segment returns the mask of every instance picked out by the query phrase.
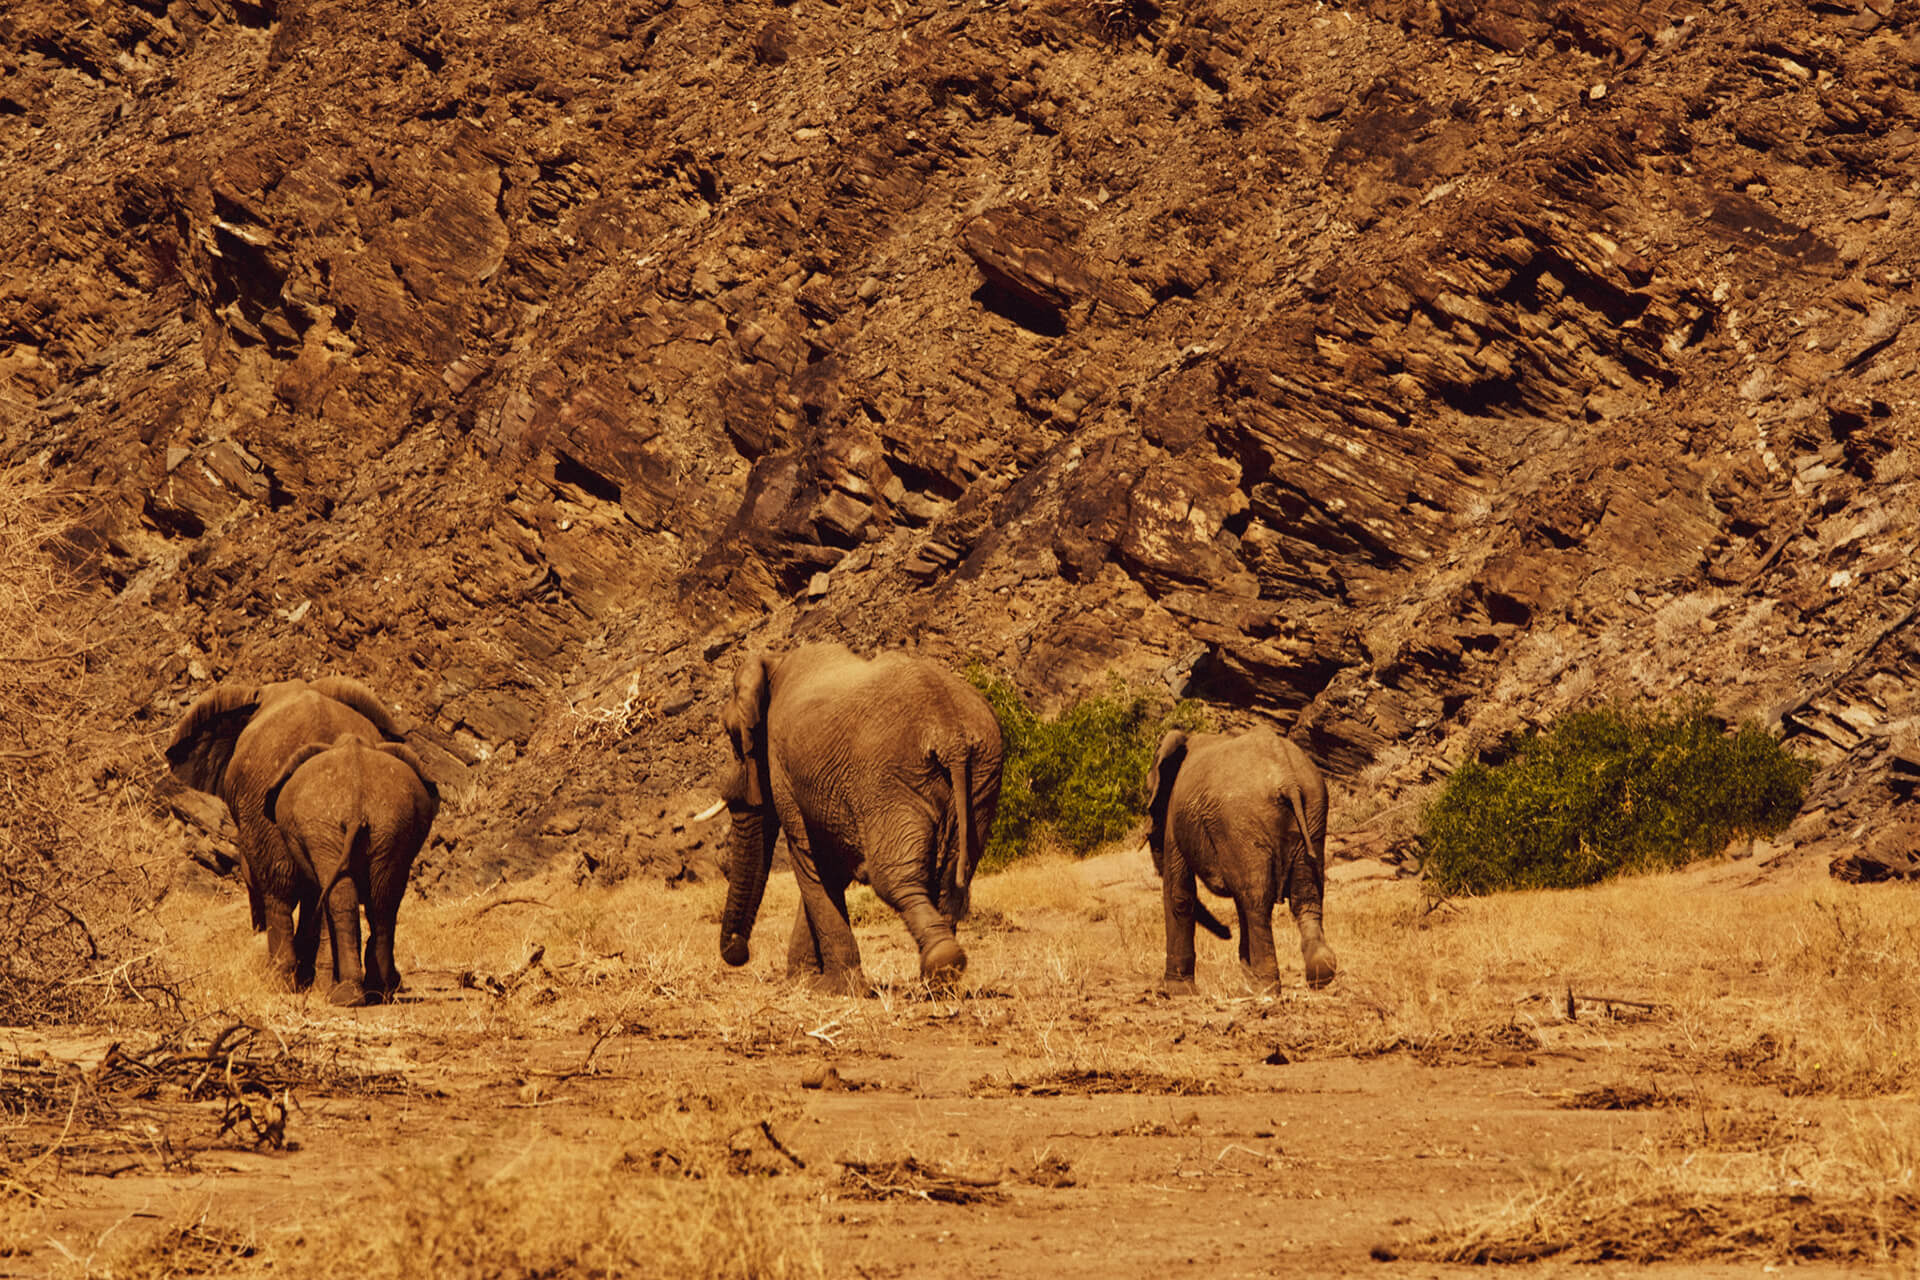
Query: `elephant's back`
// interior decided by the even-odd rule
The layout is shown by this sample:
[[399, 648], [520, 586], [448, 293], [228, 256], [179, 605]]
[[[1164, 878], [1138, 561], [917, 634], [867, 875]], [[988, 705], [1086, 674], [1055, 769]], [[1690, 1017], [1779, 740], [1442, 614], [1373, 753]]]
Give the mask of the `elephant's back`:
[[417, 828], [422, 837], [432, 817], [433, 804], [424, 784], [411, 766], [391, 754], [355, 740], [313, 756], [294, 773], [281, 792], [279, 806], [297, 822], [311, 828], [327, 827], [348, 831], [364, 820], [373, 829], [376, 840], [399, 840]]
[[1182, 779], [1190, 775], [1218, 795], [1244, 800], [1275, 795], [1288, 778], [1292, 765], [1287, 753], [1288, 742], [1269, 732], [1256, 730], [1245, 734], [1219, 737], [1192, 750], [1181, 771]]
[[1204, 846], [1219, 852], [1235, 848], [1265, 850], [1276, 843], [1279, 835], [1275, 821], [1290, 769], [1282, 738], [1257, 730], [1248, 734], [1217, 737], [1193, 747], [1179, 770], [1170, 798], [1171, 818], [1176, 838], [1186, 847]]
[[357, 734], [375, 742], [384, 736], [368, 718], [356, 710], [312, 690], [302, 690], [276, 700], [256, 714], [235, 742], [234, 762], [246, 768], [273, 767], [304, 746], [329, 744], [345, 734]]
[[[971, 749], [982, 786], [989, 772], [997, 780], [1000, 761], [998, 728], [990, 709], [966, 683], [931, 661], [891, 653], [868, 661], [836, 648], [806, 654], [808, 665], [777, 682], [767, 712], [776, 788], [796, 797], [810, 826], [851, 847], [861, 848], [885, 835], [874, 824], [929, 824], [950, 807], [948, 775], [941, 762], [956, 760]], [[965, 699], [979, 700], [976, 710]]]

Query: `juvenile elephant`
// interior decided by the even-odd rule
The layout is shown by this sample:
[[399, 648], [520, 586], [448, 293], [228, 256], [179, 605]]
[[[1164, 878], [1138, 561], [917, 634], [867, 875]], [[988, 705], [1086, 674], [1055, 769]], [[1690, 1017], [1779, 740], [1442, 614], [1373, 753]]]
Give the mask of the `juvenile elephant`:
[[[438, 792], [411, 749], [394, 742], [375, 743], [349, 732], [329, 746], [307, 745], [294, 753], [264, 797], [264, 814], [276, 824], [299, 871], [314, 884], [328, 925], [334, 980], [328, 999], [345, 1007], [390, 998], [401, 986], [393, 955], [396, 917], [414, 859], [426, 839], [439, 805]], [[360, 954], [360, 912], [364, 904], [368, 926], [364, 970]]]
[[1194, 991], [1194, 923], [1225, 939], [1230, 933], [1196, 897], [1196, 878], [1216, 894], [1234, 898], [1240, 923], [1240, 957], [1258, 979], [1277, 985], [1278, 967], [1272, 928], [1272, 909], [1281, 898], [1289, 902], [1299, 932], [1308, 986], [1322, 988], [1336, 976], [1336, 958], [1322, 936], [1327, 792], [1318, 770], [1298, 746], [1263, 729], [1237, 735], [1166, 733], [1151, 770], [1150, 845], [1156, 871], [1162, 876], [1166, 939], [1165, 991], [1182, 994]]
[[902, 916], [919, 949], [921, 974], [935, 980], [956, 976], [967, 963], [953, 927], [966, 914], [970, 881], [994, 818], [1001, 782], [1002, 740], [994, 714], [979, 692], [934, 662], [895, 653], [865, 661], [838, 644], [814, 644], [780, 657], [749, 655], [736, 672], [732, 698], [723, 715], [735, 766], [722, 789], [731, 817], [727, 871], [729, 887], [721, 929], [722, 956], [729, 965], [742, 965], [769, 873], [776, 837], [784, 829], [802, 899], [788, 953], [788, 974], [834, 991], [869, 992], [844, 900], [848, 883], [862, 873], [880, 898]]
[[312, 982], [318, 939], [317, 885], [301, 873], [282, 835], [265, 811], [265, 793], [280, 779], [290, 758], [304, 746], [330, 744], [344, 733], [357, 733], [372, 741], [401, 737], [377, 695], [359, 682], [340, 676], [308, 682], [296, 680], [260, 685], [219, 685], [190, 705], [165, 750], [172, 774], [183, 784], [219, 796], [226, 803], [237, 827], [241, 874], [248, 891], [253, 929], [267, 931], [270, 961], [292, 987]]

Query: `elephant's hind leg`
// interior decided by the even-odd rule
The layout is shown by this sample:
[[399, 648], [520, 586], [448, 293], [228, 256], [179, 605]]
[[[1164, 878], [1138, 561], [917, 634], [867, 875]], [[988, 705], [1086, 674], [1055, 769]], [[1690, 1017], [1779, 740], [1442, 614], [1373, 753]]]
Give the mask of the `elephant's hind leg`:
[[900, 842], [919, 846], [917, 851], [910, 848], [903, 857], [882, 849], [867, 860], [876, 894], [901, 916], [919, 951], [921, 977], [931, 983], [953, 983], [966, 968], [967, 957], [956, 936], [953, 924], [936, 904], [927, 882], [927, 872], [935, 865], [933, 844], [938, 834], [932, 824]]
[[360, 926], [362, 891], [351, 876], [340, 876], [331, 885], [321, 905], [326, 911], [330, 945], [331, 981], [328, 993], [329, 1002], [335, 1006], [352, 1007], [366, 1003], [366, 983], [362, 963]]
[[1256, 901], [1241, 907], [1240, 913], [1243, 930], [1241, 945], [1242, 958], [1257, 988], [1272, 991], [1279, 987], [1279, 969], [1272, 924], [1273, 902], [1269, 899], [1263, 902]]
[[1311, 857], [1297, 857], [1289, 870], [1289, 903], [1299, 933], [1306, 980], [1309, 988], [1320, 989], [1330, 984], [1337, 973], [1337, 957], [1323, 935], [1324, 862]]

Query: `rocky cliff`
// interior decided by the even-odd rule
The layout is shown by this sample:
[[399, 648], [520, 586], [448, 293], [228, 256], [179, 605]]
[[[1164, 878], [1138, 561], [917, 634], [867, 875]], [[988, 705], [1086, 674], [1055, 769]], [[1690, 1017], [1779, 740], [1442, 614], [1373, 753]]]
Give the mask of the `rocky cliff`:
[[143, 637], [141, 661], [116, 666], [129, 722], [155, 735], [209, 681], [348, 671], [382, 687], [455, 795], [432, 865], [463, 878], [565, 858], [584, 868], [696, 863], [701, 832], [681, 829], [720, 753], [714, 711], [741, 648], [817, 636], [988, 661], [1044, 702], [1126, 673], [1292, 729], [1336, 775], [1356, 825], [1506, 733], [1585, 699], [1701, 692], [1727, 714], [1769, 718], [1822, 767], [1794, 841], [1823, 848], [1899, 839], [1920, 768], [1920, 582], [1920, 326], [1907, 323], [1920, 263], [1920, 4], [1913, 0], [1378, 0], [1366, 6], [1129, 0], [682, 0], [18, 0], [0, 28], [0, 462], [64, 482], [83, 563]]

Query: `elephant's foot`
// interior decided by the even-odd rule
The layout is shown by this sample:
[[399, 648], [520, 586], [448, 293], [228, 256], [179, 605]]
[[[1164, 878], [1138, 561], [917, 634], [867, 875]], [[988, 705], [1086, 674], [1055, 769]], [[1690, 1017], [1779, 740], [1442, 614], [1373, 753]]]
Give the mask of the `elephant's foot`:
[[1322, 989], [1332, 982], [1337, 972], [1337, 963], [1332, 949], [1322, 943], [1308, 949], [1305, 955], [1305, 973], [1307, 985], [1314, 990]]
[[859, 998], [869, 998], [875, 994], [874, 988], [866, 977], [861, 967], [820, 972], [801, 971], [790, 975], [810, 990], [824, 994], [843, 995]]
[[1195, 980], [1191, 977], [1177, 977], [1169, 976], [1163, 978], [1156, 987], [1156, 992], [1162, 996], [1173, 997], [1184, 997], [1197, 995], [1198, 989]]
[[967, 966], [967, 956], [957, 940], [949, 936], [937, 939], [922, 953], [920, 963], [921, 977], [929, 983], [940, 984], [950, 984], [956, 982]]
[[349, 978], [334, 983], [327, 994], [329, 1003], [337, 1007], [356, 1007], [368, 1002], [368, 994], [359, 978]]
[[1255, 995], [1276, 995], [1281, 989], [1281, 981], [1277, 971], [1267, 973], [1249, 967], [1245, 972], [1252, 991]]

